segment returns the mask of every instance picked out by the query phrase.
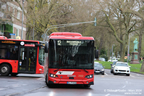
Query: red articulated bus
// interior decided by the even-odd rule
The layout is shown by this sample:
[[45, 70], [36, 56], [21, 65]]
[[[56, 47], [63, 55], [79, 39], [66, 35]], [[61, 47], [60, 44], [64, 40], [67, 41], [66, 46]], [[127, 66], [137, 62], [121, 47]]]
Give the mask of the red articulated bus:
[[41, 41], [28, 40], [24, 40], [10, 39], [5, 38], [7, 37], [1, 36], [0, 37], [0, 75], [7, 76], [10, 74], [12, 75], [10, 76], [15, 76], [19, 73], [23, 73], [36, 74], [40, 74], [44, 73], [43, 58], [44, 49], [43, 47], [43, 43], [39, 42]]
[[54, 32], [49, 36], [49, 40], [48, 41], [45, 45], [45, 61], [44, 65], [45, 69], [45, 80], [46, 84], [48, 87], [52, 87], [54, 83], [55, 84], [80, 84], [86, 86], [84, 87], [89, 87], [94, 84], [94, 52], [95, 54], [94, 45], [94, 38], [92, 37], [83, 37], [80, 33], [62, 32]]

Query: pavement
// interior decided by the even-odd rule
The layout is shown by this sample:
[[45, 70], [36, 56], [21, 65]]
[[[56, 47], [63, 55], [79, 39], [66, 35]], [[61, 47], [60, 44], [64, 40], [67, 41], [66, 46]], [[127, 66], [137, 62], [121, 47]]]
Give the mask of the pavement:
[[0, 76], [0, 96], [144, 96], [144, 85], [143, 87], [144, 81], [144, 75], [130, 72], [132, 73], [131, 74], [130, 76], [123, 75], [114, 75], [110, 73], [110, 70], [106, 69], [105, 71], [105, 75], [97, 74], [95, 74], [94, 79], [94, 85], [93, 85], [89, 88], [84, 88], [83, 86], [75, 85], [57, 85], [53, 87], [55, 88], [48, 88], [45, 83], [43, 74], [33, 74], [35, 75], [29, 74], [20, 74], [16, 77], [4, 77]]

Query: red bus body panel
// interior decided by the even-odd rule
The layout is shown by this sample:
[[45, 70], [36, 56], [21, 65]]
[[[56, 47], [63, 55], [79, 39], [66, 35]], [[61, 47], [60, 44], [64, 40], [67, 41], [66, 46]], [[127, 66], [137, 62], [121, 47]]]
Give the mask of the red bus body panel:
[[[48, 68], [48, 58], [44, 58], [47, 59], [46, 62], [45, 68], [46, 66], [48, 69], [48, 77], [47, 77], [50, 82], [52, 81], [54, 84], [67, 84], [69, 82], [76, 82], [76, 84], [80, 84], [93, 85], [94, 83], [94, 69], [84, 69], [86, 70], [82, 69], [58, 69]], [[55, 32], [51, 34], [49, 38], [50, 39], [66, 40], [94, 40], [94, 38], [92, 37], [84, 37], [79, 33], [63, 32]], [[61, 72], [66, 72], [64, 73], [69, 72], [67, 73], [74, 72], [71, 74], [58, 74], [59, 70]], [[50, 74], [55, 74], [58, 76], [54, 78], [52, 77], [50, 77]], [[88, 79], [89, 78], [84, 77], [88, 75], [93, 75], [93, 77]], [[73, 77], [73, 79], [69, 79], [71, 78]], [[54, 71], [57, 70], [56, 72]]]
[[[12, 68], [12, 73], [18, 73], [18, 60], [12, 60], [4, 59], [0, 59], [0, 65], [4, 63], [10, 64]], [[43, 74], [44, 72], [44, 66], [40, 65], [38, 60], [39, 56], [40, 55], [37, 55], [37, 59], [36, 63], [37, 61], [36, 66], [36, 70], [35, 74]], [[37, 42], [39, 45], [39, 41], [33, 40], [25, 40], [11, 39], [6, 39], [8, 38], [4, 36], [0, 36], [0, 40], [11, 41], [17, 41], [30, 42]], [[32, 44], [25, 44], [26, 46], [24, 47], [36, 47]], [[39, 53], [39, 48], [37, 48], [37, 54], [40, 54]], [[41, 69], [41, 70], [40, 71], [40, 69]]]
[[[90, 70], [86, 69], [87, 72], [88, 70], [88, 73], [83, 70], [85, 69], [59, 69], [59, 70], [55, 72], [53, 71], [58, 69], [50, 69], [49, 67], [49, 74], [50, 76], [50, 72], [51, 74], [55, 74], [58, 76], [54, 78], [49, 76], [48, 76], [48, 80], [53, 82], [55, 84], [67, 84], [67, 82], [76, 82], [76, 84], [90, 84], [90, 82], [92, 86], [94, 79], [94, 75], [93, 78], [88, 79], [84, 77], [88, 75], [94, 74], [94, 70], [92, 69], [88, 69]], [[61, 72], [68, 72], [65, 74], [61, 74], [57, 73], [60, 71]], [[71, 78], [73, 79], [70, 79]]]
[[7, 63], [11, 65], [12, 69], [12, 73], [17, 73], [18, 71], [18, 60], [13, 60], [1, 59], [0, 61], [0, 65], [2, 63]]

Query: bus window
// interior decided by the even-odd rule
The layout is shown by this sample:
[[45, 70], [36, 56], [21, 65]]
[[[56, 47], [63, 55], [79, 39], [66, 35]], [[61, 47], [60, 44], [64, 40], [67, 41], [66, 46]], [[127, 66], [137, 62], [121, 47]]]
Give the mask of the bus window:
[[6, 46], [5, 45], [1, 45], [0, 48], [0, 57], [1, 59], [5, 59], [6, 57], [5, 58], [6, 50]]
[[0, 59], [5, 59], [18, 60], [18, 46], [10, 45], [1, 45], [0, 48]]
[[44, 48], [39, 48], [39, 63], [40, 65], [44, 65]]
[[[10, 74], [12, 75], [10, 76], [16, 76], [16, 74], [21, 73], [27, 73], [36, 74], [40, 74], [44, 73], [44, 67], [40, 64], [44, 64], [42, 63], [39, 64], [39, 60], [38, 60], [37, 56], [41, 58], [39, 59], [42, 60], [43, 63], [43, 57], [40, 57], [38, 52], [39, 52], [39, 46], [36, 45], [42, 45], [39, 41], [31, 40], [19, 40], [9, 39], [3, 40], [5, 39], [0, 39], [0, 62], [1, 60], [0, 65], [0, 75], [6, 76]], [[1, 69], [7, 69], [6, 71], [2, 71]], [[5, 63], [4, 65], [2, 64]]]

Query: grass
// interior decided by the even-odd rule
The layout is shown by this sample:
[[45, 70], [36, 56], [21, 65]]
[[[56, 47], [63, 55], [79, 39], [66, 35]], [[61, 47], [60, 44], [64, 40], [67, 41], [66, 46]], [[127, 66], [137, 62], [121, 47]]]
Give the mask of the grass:
[[[132, 67], [130, 67], [131, 72], [134, 72], [144, 74], [144, 72], [140, 72], [141, 67], [142, 63], [138, 64], [130, 64], [128, 65]], [[95, 61], [101, 63], [104, 67], [106, 69], [111, 69], [111, 65], [109, 65], [113, 63], [112, 62], [108, 62], [100, 61]]]

